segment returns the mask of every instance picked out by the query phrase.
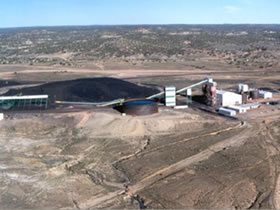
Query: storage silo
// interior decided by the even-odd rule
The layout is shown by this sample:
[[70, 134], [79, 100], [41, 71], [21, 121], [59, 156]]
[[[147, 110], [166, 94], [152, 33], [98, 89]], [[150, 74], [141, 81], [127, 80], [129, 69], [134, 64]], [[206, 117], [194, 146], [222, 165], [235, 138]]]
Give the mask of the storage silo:
[[259, 94], [258, 90], [251, 90], [250, 93], [250, 97], [253, 101], [254, 100], [259, 98]]

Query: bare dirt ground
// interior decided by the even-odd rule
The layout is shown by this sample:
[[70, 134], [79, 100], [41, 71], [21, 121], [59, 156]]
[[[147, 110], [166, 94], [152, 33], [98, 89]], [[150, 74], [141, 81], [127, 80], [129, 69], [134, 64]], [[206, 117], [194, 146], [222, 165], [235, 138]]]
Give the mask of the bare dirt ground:
[[[11, 118], [0, 122], [0, 190], [0, 204], [2, 208], [36, 209], [41, 208], [87, 209], [102, 208], [170, 208], [174, 209], [191, 208], [280, 208], [280, 185], [279, 176], [280, 146], [280, 106], [270, 106], [238, 116], [239, 120], [231, 120], [192, 108], [178, 111], [162, 107], [159, 114], [143, 117], [122, 116], [112, 109], [86, 109], [73, 112], [69, 108], [64, 111], [35, 113], [17, 113]], [[123, 70], [107, 69], [102, 70], [66, 68], [60, 67], [0, 66], [0, 78], [21, 81], [29, 81], [41, 83], [57, 80], [97, 76], [111, 76], [146, 85], [154, 85], [159, 87], [174, 83], [179, 88], [192, 84], [211, 75], [221, 88], [234, 88], [238, 82], [245, 82], [254, 87], [268, 87], [279, 91], [280, 78], [278, 68], [268, 72], [264, 69], [248, 70], [218, 68], [205, 70], [182, 69], [175, 66], [169, 69], [160, 68]]]
[[[173, 116], [163, 112], [162, 114], [148, 118], [121, 117], [118, 113], [84, 113], [66, 114], [58, 116], [49, 114], [40, 116], [36, 116], [28, 114], [17, 115], [17, 119], [2, 121], [1, 126], [1, 144], [6, 146], [1, 147], [1, 184], [2, 190], [1, 203], [4, 208], [41, 208], [46, 206], [51, 208], [72, 207], [76, 205], [81, 205], [96, 196], [104, 195], [119, 189], [124, 189], [123, 185], [126, 181], [126, 177], [111, 166], [115, 161], [143, 149], [147, 143], [147, 135], [164, 135], [172, 130], [180, 130], [183, 126], [194, 122], [201, 117], [191, 114], [177, 114]], [[200, 129], [201, 125], [195, 125], [193, 129]], [[163, 129], [161, 123], [166, 125]], [[109, 130], [105, 130], [107, 126]]]

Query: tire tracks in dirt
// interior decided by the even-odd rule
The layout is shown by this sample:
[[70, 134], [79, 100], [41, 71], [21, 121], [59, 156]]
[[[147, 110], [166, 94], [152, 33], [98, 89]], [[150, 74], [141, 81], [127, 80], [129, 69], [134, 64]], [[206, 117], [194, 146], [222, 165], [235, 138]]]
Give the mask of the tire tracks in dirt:
[[80, 128], [84, 126], [89, 119], [91, 115], [91, 112], [83, 112], [80, 114], [83, 114], [83, 116], [79, 123], [75, 126], [78, 128]]
[[213, 145], [208, 148], [197, 154], [182, 160], [176, 163], [164, 168], [145, 178], [141, 181], [134, 185], [130, 187], [128, 187], [128, 195], [133, 195], [137, 192], [141, 191], [147, 187], [165, 178], [194, 164], [208, 159], [212, 155], [225, 149], [234, 146], [239, 146], [243, 144], [246, 140], [252, 132], [248, 129], [247, 129], [238, 134], [239, 135], [243, 135], [239, 137], [239, 138], [235, 136], [233, 137]]
[[189, 138], [167, 144], [161, 146], [150, 150], [145, 152], [142, 152], [141, 155], [149, 154], [153, 152], [155, 152], [163, 148], [165, 148], [173, 145], [187, 142], [192, 140], [201, 138], [209, 136], [215, 136], [220, 134], [221, 133], [233, 130], [233, 129], [237, 129], [241, 127], [242, 127], [244, 122], [242, 122], [234, 126], [230, 126], [230, 127], [215, 131], [214, 131], [210, 133], [204, 134], [202, 135]]
[[149, 137], [147, 137], [145, 142], [143, 146], [141, 147], [143, 148], [141, 148], [132, 154], [125, 156], [116, 161], [112, 164], [114, 166], [120, 163], [121, 162], [122, 162], [136, 156], [141, 153], [145, 150], [146, 150], [147, 147], [150, 143], [151, 138]]

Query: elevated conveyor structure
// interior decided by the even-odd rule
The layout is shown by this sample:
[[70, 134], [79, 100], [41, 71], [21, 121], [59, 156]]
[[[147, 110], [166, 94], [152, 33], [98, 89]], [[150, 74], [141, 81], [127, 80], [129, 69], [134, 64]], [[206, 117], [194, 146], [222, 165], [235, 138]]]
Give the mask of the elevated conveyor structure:
[[[56, 104], [60, 104], [77, 105], [90, 105], [100, 107], [104, 107], [112, 105], [120, 105], [124, 104], [127, 100], [123, 99], [117, 99], [112, 101], [106, 102], [96, 102], [98, 103], [90, 102], [79, 102], [61, 101], [55, 101]], [[176, 91], [176, 94], [179, 94], [188, 90], [189, 89], [191, 89], [201, 85], [213, 82], [212, 78], [208, 78], [204, 80], [189, 86], [183, 88]], [[165, 91], [162, 91], [162, 92], [155, 94], [146, 98], [146, 100], [151, 100], [157, 98], [159, 98], [165, 95]]]
[[[179, 94], [188, 90], [189, 89], [191, 89], [204, 84], [208, 83], [213, 81], [212, 78], [208, 78], [204, 80], [189, 86], [183, 88], [176, 91], [176, 94]], [[160, 97], [164, 96], [165, 92], [166, 91], [163, 91], [161, 92], [148, 97], [146, 98], [149, 99], [160, 98]]]

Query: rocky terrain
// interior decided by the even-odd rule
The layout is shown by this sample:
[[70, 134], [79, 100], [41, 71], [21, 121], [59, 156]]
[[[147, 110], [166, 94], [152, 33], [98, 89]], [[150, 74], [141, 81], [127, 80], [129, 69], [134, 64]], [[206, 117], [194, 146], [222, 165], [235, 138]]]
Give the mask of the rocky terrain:
[[[271, 68], [279, 65], [280, 51], [280, 25], [163, 25], [154, 26], [98, 26], [76, 27], [48, 27], [4, 29], [0, 29], [0, 64], [58, 65], [63, 66], [82, 66], [86, 63], [90, 62], [94, 63], [102, 69], [103, 64], [109, 62], [123, 62], [135, 65], [152, 62], [153, 63], [187, 62], [191, 66], [190, 62], [198, 60], [201, 61], [205, 60], [218, 59], [234, 67], [239, 67], [250, 66], [262, 68]], [[198, 65], [197, 68], [205, 68], [205, 65]]]

